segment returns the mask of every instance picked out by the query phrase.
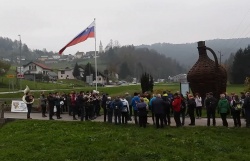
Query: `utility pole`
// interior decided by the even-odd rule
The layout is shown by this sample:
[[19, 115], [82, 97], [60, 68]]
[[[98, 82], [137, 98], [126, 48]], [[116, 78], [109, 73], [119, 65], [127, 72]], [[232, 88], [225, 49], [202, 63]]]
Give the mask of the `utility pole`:
[[219, 52], [218, 50], [219, 56], [220, 66], [221, 64], [221, 58], [223, 55], [220, 50]]
[[[20, 67], [19, 72], [20, 77], [22, 73], [21, 72], [21, 66], [22, 68], [21, 63], [21, 55], [22, 47], [21, 36], [19, 33], [18, 37], [19, 35], [20, 43], [20, 58], [19, 62], [20, 64], [19, 65]], [[20, 90], [22, 90], [21, 79], [22, 78], [19, 78], [20, 88]]]

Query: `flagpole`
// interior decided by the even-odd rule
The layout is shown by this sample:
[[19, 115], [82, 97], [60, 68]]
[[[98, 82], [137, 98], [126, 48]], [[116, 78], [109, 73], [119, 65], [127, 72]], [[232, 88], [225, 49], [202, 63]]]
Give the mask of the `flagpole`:
[[96, 82], [95, 80], [96, 92], [97, 90], [97, 65], [96, 52], [96, 24], [95, 19], [94, 17], [95, 29], [94, 27], [95, 35], [95, 74]]

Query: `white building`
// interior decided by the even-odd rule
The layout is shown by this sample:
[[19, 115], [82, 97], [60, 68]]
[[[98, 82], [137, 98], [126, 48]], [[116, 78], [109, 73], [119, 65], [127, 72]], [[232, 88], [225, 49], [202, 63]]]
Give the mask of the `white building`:
[[76, 60], [77, 59], [81, 59], [84, 55], [84, 52], [80, 52], [78, 51], [75, 55]]
[[59, 69], [58, 72], [58, 79], [75, 79], [75, 77], [73, 75], [73, 69], [71, 69], [67, 67], [64, 69]]
[[53, 57], [52, 55], [53, 59], [60, 59], [61, 56], [59, 55], [53, 55]]
[[[105, 85], [106, 84], [106, 80], [103, 76], [99, 75], [97, 77], [97, 84], [100, 84]], [[94, 85], [96, 82], [96, 80], [94, 80], [93, 83]]]
[[[31, 62], [25, 65], [23, 65], [22, 73], [23, 72], [25, 74], [40, 74], [47, 75], [49, 71], [52, 71], [52, 69], [48, 67], [43, 64], [35, 62]], [[17, 72], [21, 72], [20, 71], [20, 69], [21, 68], [17, 68]], [[18, 70], [19, 69], [19, 71]]]
[[176, 82], [187, 82], [187, 74], [179, 74], [177, 75], [172, 77], [171, 80], [171, 81]]

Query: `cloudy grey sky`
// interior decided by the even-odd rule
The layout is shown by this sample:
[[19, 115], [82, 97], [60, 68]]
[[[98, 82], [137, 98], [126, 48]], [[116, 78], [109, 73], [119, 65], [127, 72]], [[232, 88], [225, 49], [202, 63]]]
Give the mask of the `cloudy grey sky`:
[[[23, 42], [27, 44], [30, 49], [41, 49], [45, 48], [49, 51], [57, 52], [79, 33], [83, 30], [96, 18], [97, 36], [97, 48], [101, 39], [105, 47], [109, 43], [110, 39], [117, 40], [122, 45], [126, 45], [135, 44], [133, 45], [160, 43], [164, 42], [169, 43], [178, 43], [195, 42], [200, 40], [204, 40], [220, 38], [226, 39], [236, 37], [250, 37], [250, 0], [70, 0], [0, 0], [0, 36], [18, 40], [20, 34]], [[77, 51], [83, 51], [94, 50], [94, 39], [88, 39], [87, 41], [66, 49], [63, 54], [75, 53]]]

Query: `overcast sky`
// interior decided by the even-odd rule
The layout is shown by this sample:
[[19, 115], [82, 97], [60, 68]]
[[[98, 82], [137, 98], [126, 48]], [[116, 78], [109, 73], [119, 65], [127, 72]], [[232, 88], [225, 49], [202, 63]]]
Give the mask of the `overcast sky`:
[[[119, 41], [120, 45], [134, 45], [159, 43], [185, 43], [196, 42], [200, 40], [204, 40], [220, 38], [225, 39], [237, 37], [250, 37], [250, 0], [90, 0], [0, 0], [0, 36], [19, 40], [18, 36], [20, 33], [23, 42], [27, 44], [30, 49], [41, 49], [45, 48], [49, 51], [57, 52], [63, 47], [79, 33], [87, 27], [96, 17], [97, 41], [97, 51], [100, 41], [106, 46], [109, 43], [110, 39]], [[74, 46], [67, 48], [63, 54], [73, 54], [78, 51], [85, 51], [94, 50], [94, 40], [93, 38]]]

